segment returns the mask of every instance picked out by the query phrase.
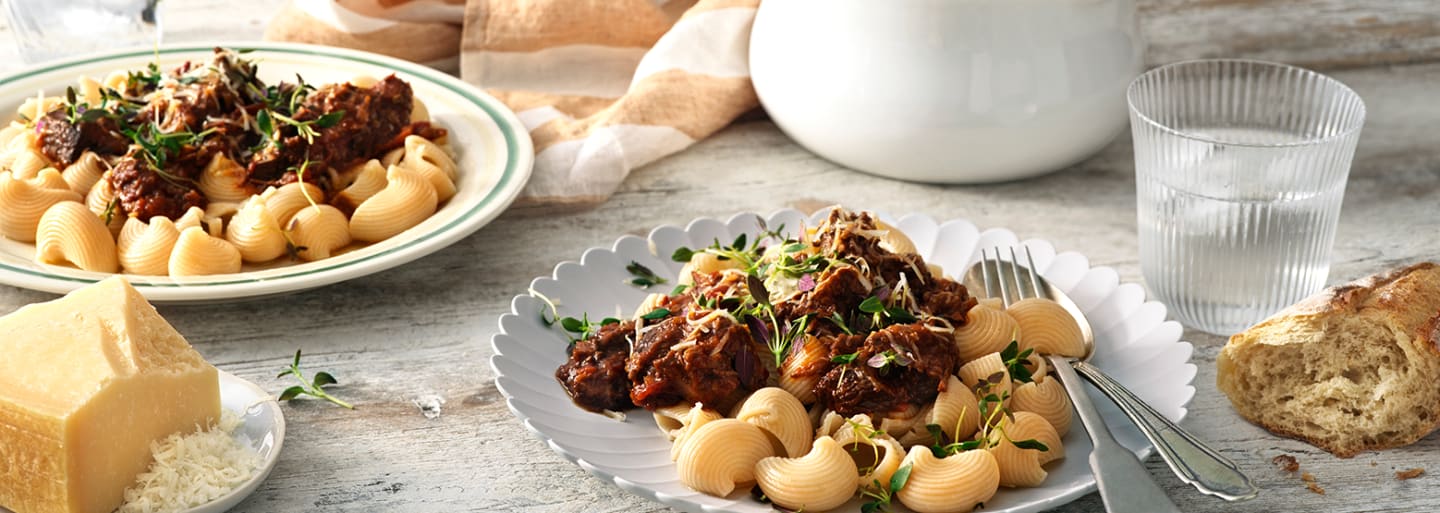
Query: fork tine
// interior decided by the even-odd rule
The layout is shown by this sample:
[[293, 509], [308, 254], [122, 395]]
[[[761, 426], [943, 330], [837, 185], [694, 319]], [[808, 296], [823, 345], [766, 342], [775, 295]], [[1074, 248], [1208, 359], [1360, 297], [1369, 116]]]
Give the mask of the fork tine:
[[[1013, 245], [1009, 249], [1011, 257], [1010, 264], [1010, 268], [1014, 282], [1016, 286], [1017, 300], [1022, 300], [1028, 298], [1025, 289], [1025, 285], [1021, 278], [1021, 273], [1022, 269], [1019, 264], [1019, 260]], [[1030, 298], [1034, 296], [1035, 291], [1032, 289]]]
[[1036, 292], [1036, 297], [1051, 299], [1048, 289], [1041, 286], [1037, 268], [1030, 248], [1026, 245], [1025, 250], [1027, 258], [1030, 277], [1032, 286]]

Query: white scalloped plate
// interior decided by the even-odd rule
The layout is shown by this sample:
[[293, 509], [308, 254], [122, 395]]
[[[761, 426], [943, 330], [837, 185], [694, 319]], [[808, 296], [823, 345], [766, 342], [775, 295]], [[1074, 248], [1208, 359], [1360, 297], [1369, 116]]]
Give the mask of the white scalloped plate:
[[[292, 264], [278, 261], [261, 264], [246, 264], [239, 273], [188, 277], [124, 275], [152, 303], [215, 302], [290, 293], [331, 284], [385, 270], [438, 251], [470, 235], [505, 210], [528, 180], [533, 164], [533, 147], [527, 131], [508, 108], [479, 89], [447, 74], [413, 63], [371, 53], [330, 47], [274, 42], [234, 42], [172, 45], [143, 49], [130, 49], [48, 63], [0, 77], [0, 123], [7, 123], [21, 102], [41, 91], [57, 95], [81, 76], [103, 77], [114, 70], [140, 69], [157, 59], [164, 70], [186, 61], [205, 62], [216, 46], [251, 50], [247, 57], [259, 61], [259, 74], [266, 80], [291, 79], [301, 73], [312, 84], [345, 81], [359, 75], [381, 77], [393, 73], [410, 83], [439, 126], [446, 128], [461, 171], [456, 194], [424, 222], [384, 241], [347, 250], [328, 259]], [[0, 238], [0, 283], [35, 290], [62, 294], [106, 278], [109, 274], [35, 262], [35, 244]]]
[[[773, 509], [749, 498], [747, 489], [723, 498], [698, 493], [681, 484], [669, 456], [669, 444], [649, 414], [636, 410], [623, 423], [576, 408], [554, 377], [554, 371], [566, 358], [567, 338], [555, 327], [545, 327], [538, 314], [547, 306], [529, 294], [513, 298], [512, 312], [499, 318], [500, 331], [492, 339], [497, 384], [517, 418], [553, 450], [595, 475], [633, 493], [686, 511], [761, 513]], [[1193, 346], [1180, 340], [1182, 326], [1166, 319], [1166, 306], [1146, 299], [1143, 287], [1133, 283], [1121, 284], [1114, 269], [1091, 266], [1085, 257], [1075, 252], [1057, 253], [1049, 242], [1034, 239], [1019, 241], [1011, 231], [998, 228], [982, 231], [965, 219], [940, 223], [919, 214], [897, 218], [879, 215], [908, 234], [927, 261], [943, 266], [948, 275], [957, 275], [979, 259], [979, 248], [1022, 244], [1030, 248], [1042, 275], [1067, 293], [1083, 309], [1095, 330], [1097, 349], [1092, 361], [1170, 419], [1180, 422], [1195, 391], [1190, 384], [1197, 370], [1189, 361]], [[668, 257], [678, 246], [699, 247], [757, 232], [754, 214], [739, 214], [727, 220], [698, 219], [685, 228], [664, 225], [652, 231], [648, 240], [632, 236], [621, 237], [610, 249], [596, 248], [586, 251], [579, 263], [561, 262], [550, 278], [536, 278], [531, 287], [558, 303], [561, 316], [627, 317], [649, 292], [628, 284], [627, 262], [636, 261], [664, 276], [677, 276], [681, 266]], [[1033, 512], [1057, 507], [1097, 489], [1087, 461], [1092, 444], [1078, 421], [1063, 439], [1067, 458], [1046, 466], [1049, 476], [1041, 488], [1003, 489], [985, 505], [984, 512]], [[1154, 450], [1113, 404], [1092, 389], [1091, 395], [1119, 442], [1144, 457]], [[766, 217], [769, 227], [815, 225], [825, 212], [808, 217], [796, 210], [783, 210]], [[860, 502], [856, 500], [836, 511], [858, 511]], [[669, 292], [669, 284], [652, 287], [654, 292]]]

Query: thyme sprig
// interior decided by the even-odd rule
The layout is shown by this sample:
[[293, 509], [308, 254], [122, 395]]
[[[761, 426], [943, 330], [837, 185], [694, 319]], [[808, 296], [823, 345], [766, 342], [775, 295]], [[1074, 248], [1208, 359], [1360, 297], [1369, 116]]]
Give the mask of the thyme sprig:
[[1028, 348], [1022, 351], [1019, 350], [1017, 341], [1012, 340], [1000, 353], [1001, 358], [1010, 375], [1012, 380], [1023, 383], [1028, 383], [1033, 381], [1033, 373], [1026, 365], [1028, 358], [1033, 352], [1033, 348]]
[[627, 282], [630, 284], [644, 288], [656, 285], [667, 283], [666, 279], [661, 277], [645, 266], [635, 261], [631, 261], [626, 267], [626, 270], [634, 277]]
[[909, 478], [913, 465], [908, 464], [897, 469], [888, 483], [882, 483], [878, 480], [874, 480], [874, 489], [862, 490], [862, 496], [871, 500], [861, 505], [861, 513], [881, 513], [888, 512], [896, 493], [903, 489]]
[[322, 387], [339, 383], [330, 373], [322, 371], [316, 373], [312, 381], [306, 379], [300, 368], [301, 350], [297, 350], [293, 361], [286, 370], [278, 374], [276, 378], [283, 378], [289, 374], [300, 380], [302, 384], [289, 387], [280, 394], [278, 401], [290, 401], [302, 395], [308, 395], [329, 401], [342, 407], [354, 410], [354, 406], [327, 393]]

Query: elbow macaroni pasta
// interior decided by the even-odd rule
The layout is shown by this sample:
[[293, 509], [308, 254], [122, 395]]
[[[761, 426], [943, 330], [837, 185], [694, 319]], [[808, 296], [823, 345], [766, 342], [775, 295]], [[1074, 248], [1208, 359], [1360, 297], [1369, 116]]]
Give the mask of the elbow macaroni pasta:
[[778, 440], [785, 454], [792, 458], [801, 456], [810, 444], [812, 429], [807, 412], [798, 399], [781, 388], [767, 387], [756, 391], [741, 404], [735, 418], [750, 423], [767, 431]]
[[977, 450], [968, 451], [937, 459], [928, 447], [916, 446], [911, 448], [904, 462], [912, 466], [908, 482], [896, 495], [903, 504], [919, 513], [956, 513], [972, 511], [978, 504], [988, 501], [996, 492], [1000, 484], [1001, 466], [989, 451]]
[[1059, 304], [1046, 299], [1033, 298], [1018, 301], [1005, 310], [1020, 324], [1020, 345], [1022, 349], [1031, 348], [1040, 353], [1077, 357], [1084, 356], [1083, 336], [1073, 317]]
[[71, 263], [85, 271], [112, 273], [120, 270], [115, 243], [106, 225], [79, 201], [64, 201], [49, 207], [39, 221], [36, 233], [37, 257], [40, 261], [52, 264]]
[[727, 418], [706, 423], [691, 435], [691, 439], [684, 444], [677, 461], [677, 468], [681, 482], [693, 489], [718, 496], [727, 496], [738, 486], [755, 481], [755, 466], [762, 459], [774, 455], [771, 443], [762, 429], [746, 422]]

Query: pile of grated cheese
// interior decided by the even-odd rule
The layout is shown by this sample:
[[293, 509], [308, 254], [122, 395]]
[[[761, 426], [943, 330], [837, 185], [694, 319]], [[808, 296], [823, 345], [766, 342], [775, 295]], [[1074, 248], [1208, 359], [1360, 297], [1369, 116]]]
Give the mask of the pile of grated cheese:
[[124, 492], [125, 503], [116, 513], [163, 513], [183, 511], [212, 501], [225, 495], [250, 478], [260, 463], [259, 455], [235, 439], [231, 434], [240, 423], [236, 415], [229, 411], [222, 411], [220, 423], [187, 435], [173, 434], [151, 446], [154, 461], [149, 469], [138, 476], [136, 484]]

